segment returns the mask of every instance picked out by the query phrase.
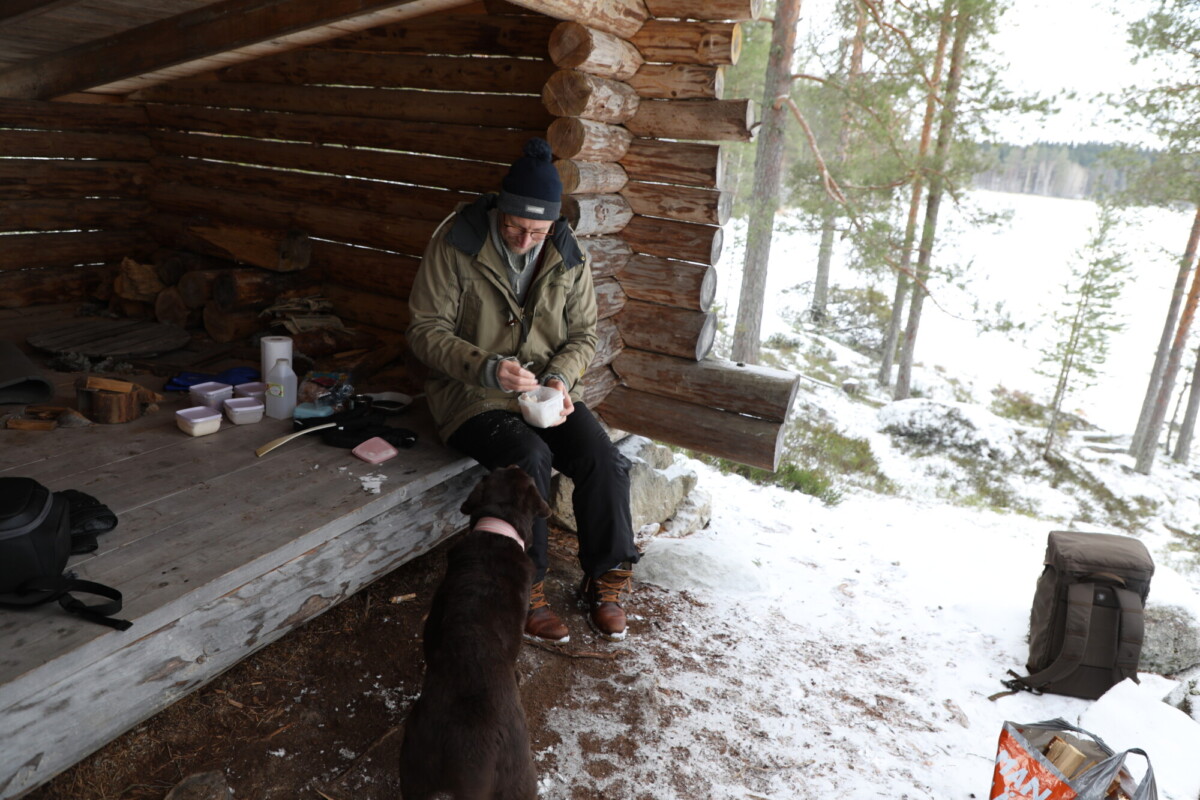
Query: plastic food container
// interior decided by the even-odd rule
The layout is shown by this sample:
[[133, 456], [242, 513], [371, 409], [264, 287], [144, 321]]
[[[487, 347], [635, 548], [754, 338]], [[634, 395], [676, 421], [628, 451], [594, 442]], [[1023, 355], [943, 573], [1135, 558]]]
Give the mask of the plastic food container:
[[378, 464], [395, 457], [398, 453], [395, 447], [380, 437], [374, 437], [369, 439], [352, 449], [352, 453], [359, 458], [371, 464]]
[[532, 392], [526, 392], [519, 396], [518, 401], [521, 412], [526, 422], [533, 426], [543, 428], [549, 427], [559, 421], [564, 406], [562, 393], [559, 389], [546, 386], [542, 386]]
[[266, 384], [262, 382], [249, 382], [236, 385], [233, 388], [233, 393], [235, 397], [250, 397], [262, 401], [264, 397], [266, 389]]
[[223, 401], [233, 396], [233, 389], [232, 385], [216, 382], [205, 382], [191, 386], [189, 392], [192, 402], [197, 405], [203, 405], [215, 409], [219, 412]]
[[224, 401], [223, 406], [226, 417], [235, 424], [257, 423], [262, 419], [265, 408], [263, 401], [252, 397], [234, 397]]
[[197, 406], [190, 408], [178, 410], [176, 414], [177, 425], [182, 431], [193, 436], [200, 436], [210, 434], [219, 430], [221, 423], [221, 412], [206, 406]]

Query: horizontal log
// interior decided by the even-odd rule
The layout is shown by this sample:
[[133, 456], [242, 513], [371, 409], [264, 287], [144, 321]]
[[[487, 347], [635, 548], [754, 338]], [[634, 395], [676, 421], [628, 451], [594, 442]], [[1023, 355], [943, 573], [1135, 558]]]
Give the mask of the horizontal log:
[[579, 193], [613, 193], [621, 191], [627, 181], [626, 173], [620, 165], [614, 162], [596, 162], [567, 159], [559, 159], [554, 162], [564, 189], [563, 193], [567, 195]]
[[8, 199], [42, 197], [143, 197], [150, 182], [150, 169], [148, 164], [141, 162], [38, 160], [0, 160], [0, 195]]
[[583, 402], [590, 408], [596, 408], [602, 404], [607, 397], [619, 384], [619, 380], [613, 370], [608, 365], [600, 365], [585, 372], [580, 381], [582, 387], [581, 394]]
[[[414, 154], [392, 153], [352, 148], [264, 141], [173, 132], [156, 135], [154, 141], [163, 154], [212, 159], [337, 176], [370, 178], [377, 181], [390, 181], [469, 192], [479, 192], [499, 185], [509, 165]], [[361, 187], [353, 193], [360, 194]]]
[[158, 105], [146, 107], [153, 124], [182, 131], [196, 131], [274, 140], [373, 147], [510, 164], [531, 135], [543, 135], [543, 129], [532, 128], [520, 130], [499, 129], [468, 125], [433, 124], [343, 116], [296, 114], [204, 108], [197, 106]]
[[626, 128], [573, 117], [564, 117], [556, 120], [550, 125], [546, 135], [555, 155], [560, 158], [605, 162], [619, 161], [626, 153], [633, 137]]
[[212, 299], [222, 311], [259, 310], [274, 304], [279, 298], [296, 298], [319, 293], [321, 287], [309, 273], [279, 273], [258, 269], [237, 268], [218, 272], [212, 284]]
[[634, 35], [647, 19], [648, 13], [642, 0], [516, 0], [516, 5], [558, 19], [578, 22], [625, 39]]
[[635, 47], [624, 39], [577, 22], [561, 22], [550, 36], [548, 46], [551, 60], [559, 67], [567, 69], [576, 69], [599, 76], [619, 80], [627, 80], [638, 71], [644, 60]]
[[646, 63], [640, 68], [637, 73], [628, 79], [628, 83], [644, 99], [718, 99], [722, 97], [724, 88], [724, 68], [706, 65]]
[[715, 298], [717, 283], [716, 269], [709, 265], [697, 264], [637, 254], [631, 258], [618, 277], [623, 288], [629, 297], [639, 300], [704, 312], [709, 311]]
[[187, 329], [193, 329], [202, 326], [202, 309], [189, 308], [184, 304], [177, 287], [168, 287], [158, 294], [154, 302], [154, 309], [155, 319], [159, 322]]
[[203, 308], [203, 323], [206, 333], [217, 343], [228, 343], [244, 339], [257, 332], [267, 328], [267, 321], [260, 318], [257, 311], [224, 311], [214, 302], [210, 301]]
[[148, 122], [144, 108], [134, 105], [107, 104], [29, 100], [0, 98], [0, 119], [4, 127], [24, 128], [43, 130], [90, 131], [106, 133], [118, 130], [128, 132], [147, 127]]
[[374, 327], [396, 332], [403, 333], [408, 326], [410, 320], [408, 304], [374, 292], [355, 289], [328, 282], [324, 288], [324, 295], [333, 303], [334, 311], [343, 321], [364, 323]]
[[724, 185], [725, 171], [721, 148], [714, 144], [667, 142], [650, 139], [635, 138], [631, 141], [626, 154], [619, 159], [630, 180], [647, 182], [680, 184], [705, 188], [719, 188]]
[[131, 231], [92, 231], [63, 233], [36, 233], [5, 235], [0, 250], [0, 271], [60, 266], [67, 267], [79, 264], [118, 263], [127, 256], [137, 258], [149, 255], [152, 249], [149, 241], [139, 233]]
[[736, 22], [708, 22], [661, 20], [656, 19], [647, 21], [636, 34], [628, 38], [647, 62], [686, 63], [722, 66], [735, 65], [739, 59], [743, 40], [741, 25]]
[[33, 157], [112, 160], [117, 161], [147, 161], [153, 154], [153, 150], [147, 137], [143, 134], [6, 130], [0, 127], [0, 157]]
[[598, 410], [601, 417], [609, 426], [670, 444], [755, 467], [772, 471], [777, 469], [780, 458], [784, 427], [782, 423], [734, 414], [659, 396], [622, 386], [614, 389]]
[[762, 12], [762, 0], [645, 0], [647, 9], [653, 18], [668, 18], [718, 21], [723, 20], [745, 21], [758, 19]]
[[207, 221], [190, 224], [189, 232], [200, 237], [224, 253], [232, 260], [281, 273], [294, 272], [306, 269], [309, 263], [311, 254], [311, 243], [307, 235], [300, 231], [258, 227], [225, 221]]
[[130, 229], [138, 227], [150, 207], [144, 202], [139, 200], [89, 198], [55, 199], [0, 200], [0, 231], [59, 231], [91, 228], [112, 229]]
[[320, 270], [326, 280], [349, 288], [376, 292], [381, 295], [403, 300], [409, 296], [421, 258], [382, 251], [318, 240], [313, 242], [311, 270]]
[[380, 26], [332, 40], [322, 46], [327, 48], [382, 51], [414, 54], [544, 56], [546, 52], [546, 42], [559, 22], [548, 17], [535, 15], [511, 16], [476, 14], [430, 14], [400, 23]]
[[751, 141], [757, 121], [754, 101], [747, 99], [734, 100], [647, 100], [639, 104], [637, 113], [625, 121], [625, 127], [637, 137], [723, 141]]
[[613, 317], [599, 319], [596, 327], [597, 343], [595, 355], [589, 365], [589, 370], [602, 366], [611, 364], [625, 347], [619, 329]]
[[223, 68], [219, 74], [222, 80], [293, 84], [345, 85], [423, 89], [446, 91], [468, 91], [537, 94], [555, 68], [548, 57], [540, 60], [517, 58], [463, 58], [393, 53], [351, 52], [304, 48]]
[[591, 194], [564, 196], [562, 204], [562, 212], [567, 218], [578, 235], [584, 236], [612, 234], [621, 231], [633, 216], [633, 212], [627, 200], [619, 194]]
[[635, 252], [713, 265], [718, 264], [723, 248], [723, 231], [721, 227], [694, 224], [672, 220], [641, 216], [635, 216], [621, 232], [621, 236], [628, 242]]
[[625, 304], [627, 299], [626, 295], [620, 283], [615, 278], [599, 278], [594, 281], [597, 304], [597, 310], [598, 318], [605, 319], [612, 317], [619, 313]]
[[707, 359], [698, 362], [627, 348], [614, 361], [612, 366], [625, 384], [633, 389], [738, 414], [748, 415], [775, 422], [786, 420], [798, 391], [800, 376], [795, 373], [761, 366], [741, 364], [723, 360]]
[[627, 83], [597, 76], [573, 69], [562, 69], [552, 74], [542, 89], [542, 103], [551, 115], [563, 117], [579, 117], [604, 123], [621, 123], [635, 115], [640, 102], [637, 92]]
[[[177, 286], [183, 276], [192, 271], [233, 268], [237, 265], [226, 259], [200, 253], [190, 252], [186, 250], [164, 250], [155, 256], [156, 270], [160, 280], [167, 287]], [[184, 232], [193, 220], [178, 218], [171, 219], [169, 215], [155, 214], [147, 219], [147, 225], [156, 236], [161, 231], [170, 230]]]
[[110, 287], [117, 269], [116, 264], [107, 264], [78, 267], [53, 267], [4, 271], [0, 271], [0, 308], [21, 308], [82, 300], [91, 297], [98, 297], [105, 288]]
[[593, 275], [597, 277], [607, 277], [619, 274], [632, 256], [633, 250], [626, 241], [619, 236], [582, 237], [581, 242], [585, 247], [591, 258]]
[[706, 224], [724, 225], [731, 216], [733, 201], [732, 193], [700, 188], [636, 182], [628, 182], [621, 192], [634, 212], [640, 215], [662, 217]]
[[625, 346], [698, 361], [706, 357], [710, 351], [715, 340], [716, 328], [716, 317], [714, 313], [688, 310], [628, 299], [616, 319]]
[[444, 123], [507, 127], [514, 118], [530, 127], [545, 128], [554, 119], [535, 95], [491, 94], [456, 92], [436, 92], [402, 89], [376, 89], [202, 80], [189, 80], [162, 84], [139, 91], [136, 96], [142, 101], [234, 108], [365, 117], [425, 123]]

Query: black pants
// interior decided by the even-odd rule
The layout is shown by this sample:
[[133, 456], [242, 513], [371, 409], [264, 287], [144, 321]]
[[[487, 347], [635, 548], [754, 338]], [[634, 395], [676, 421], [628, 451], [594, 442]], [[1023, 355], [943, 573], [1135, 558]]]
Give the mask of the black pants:
[[[449, 445], [474, 458], [489, 469], [511, 465], [521, 466], [532, 477], [544, 498], [549, 498], [552, 467], [572, 479], [575, 486], [572, 499], [578, 530], [580, 564], [586, 577], [597, 577], [625, 562], [636, 562], [639, 556], [633, 541], [630, 502], [629, 462], [616, 448], [585, 404], [576, 402], [572, 413], [558, 426], [543, 429], [530, 426], [517, 414], [501, 410], [482, 413], [464, 423], [448, 440]], [[536, 570], [535, 582], [544, 580], [548, 564], [548, 533], [546, 520], [538, 518], [534, 523], [532, 544], [528, 552]]]

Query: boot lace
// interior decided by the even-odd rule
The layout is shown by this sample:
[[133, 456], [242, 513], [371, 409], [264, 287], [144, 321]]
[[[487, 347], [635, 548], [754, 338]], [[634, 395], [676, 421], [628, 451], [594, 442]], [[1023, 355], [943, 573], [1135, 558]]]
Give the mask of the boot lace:
[[529, 606], [529, 611], [533, 611], [548, 606], [548, 602], [545, 598], [544, 591], [544, 581], [539, 581], [531, 587]]
[[622, 593], [628, 590], [631, 582], [632, 570], [613, 569], [593, 581], [593, 589], [596, 603], [620, 603]]

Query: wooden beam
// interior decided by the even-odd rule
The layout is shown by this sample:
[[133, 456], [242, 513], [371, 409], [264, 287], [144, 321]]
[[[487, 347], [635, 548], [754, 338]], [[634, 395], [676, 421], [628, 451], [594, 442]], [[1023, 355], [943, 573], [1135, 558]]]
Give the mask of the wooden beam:
[[73, 4], [76, 0], [8, 0], [0, 5], [0, 23], [11, 25], [53, 10], [62, 6]]
[[724, 183], [724, 164], [719, 145], [700, 143], [684, 143], [637, 138], [631, 141], [626, 152], [619, 160], [630, 180], [657, 183], [670, 183], [709, 188], [721, 188]]
[[379, 26], [327, 42], [323, 47], [342, 49], [382, 51], [421, 54], [535, 56], [540, 58], [546, 56], [546, 43], [555, 27], [561, 23], [543, 16], [495, 16], [483, 14], [437, 14], [409, 20], [399, 24]]
[[0, 99], [0, 117], [4, 122], [5, 127], [29, 129], [110, 132], [117, 130], [127, 134], [147, 127], [148, 123], [144, 107], [128, 105], [100, 104], [80, 102], [51, 102], [31, 100]]
[[0, 71], [0, 97], [47, 99], [125, 79], [348, 19], [398, 7], [411, 6], [415, 13], [447, 5], [427, 0], [324, 0], [320, 4], [304, 0], [226, 0], [30, 61]]
[[563, 22], [556, 27], [551, 35], [548, 45], [550, 56], [556, 65], [562, 68], [573, 68], [603, 77], [619, 80], [627, 80], [639, 70], [644, 60], [635, 47], [624, 39], [586, 26], [576, 22]]
[[578, 235], [585, 236], [612, 234], [621, 231], [628, 223], [634, 215], [627, 200], [619, 194], [582, 194], [563, 197], [562, 211]]
[[564, 194], [587, 193], [611, 193], [620, 192], [627, 183], [627, 176], [623, 168], [615, 162], [580, 161], [569, 159], [559, 159], [554, 163], [562, 182]]
[[702, 312], [628, 299], [615, 319], [626, 346], [698, 361], [706, 357], [711, 350], [716, 335], [716, 314]]
[[576, 69], [563, 69], [552, 74], [542, 88], [542, 101], [546, 109], [552, 114], [559, 117], [580, 117], [606, 123], [622, 123], [635, 115], [640, 102], [637, 92], [627, 83], [600, 77]]
[[632, 37], [642, 26], [649, 15], [643, 0], [514, 0], [515, 5], [544, 14], [553, 18], [578, 22], [625, 39]]
[[635, 114], [624, 122], [625, 126], [634, 136], [659, 139], [683, 139], [713, 141], [749, 141], [753, 139], [757, 121], [754, 101], [747, 99], [732, 100], [645, 100], [640, 103]]
[[719, 66], [735, 65], [740, 57], [743, 38], [740, 24], [734, 23], [669, 21], [649, 20], [630, 40], [648, 62], [705, 64]]
[[560, 158], [587, 161], [618, 161], [624, 156], [633, 137], [626, 128], [574, 117], [561, 117], [552, 123], [546, 133], [546, 137], [555, 155]]
[[733, 200], [732, 193], [700, 188], [636, 182], [626, 182], [621, 192], [634, 212], [641, 215], [662, 217], [706, 224], [724, 225], [731, 215]]
[[636, 215], [619, 234], [636, 252], [711, 265], [718, 264], [723, 247], [723, 227], [702, 225], [667, 219]]
[[715, 297], [717, 278], [715, 269], [711, 266], [642, 255], [638, 255], [631, 258], [619, 275], [620, 282], [628, 296], [635, 299], [703, 312], [709, 312]]
[[645, 0], [648, 12], [655, 18], [671, 18], [715, 21], [728, 20], [741, 21], [758, 19], [761, 14], [762, 0]]
[[643, 99], [719, 99], [723, 96], [724, 78], [724, 68], [705, 65], [646, 63], [627, 81]]

